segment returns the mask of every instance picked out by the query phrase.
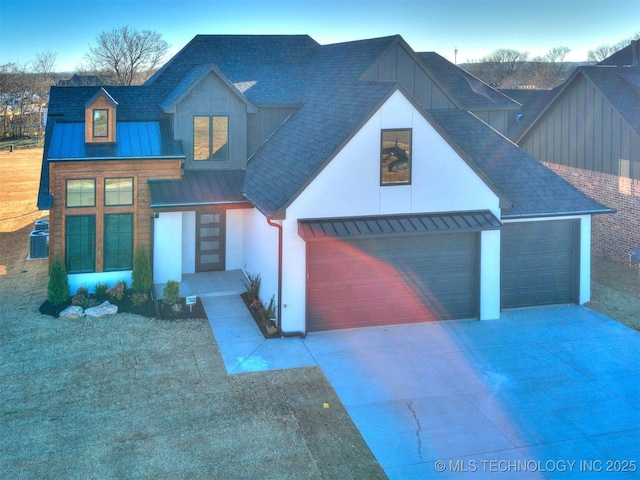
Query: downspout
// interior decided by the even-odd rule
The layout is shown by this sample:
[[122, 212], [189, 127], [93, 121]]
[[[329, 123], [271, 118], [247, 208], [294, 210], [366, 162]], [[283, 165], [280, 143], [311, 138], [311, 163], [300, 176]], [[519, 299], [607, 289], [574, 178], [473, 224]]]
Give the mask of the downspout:
[[305, 339], [306, 335], [304, 332], [283, 332], [281, 326], [282, 300], [282, 263], [283, 241], [283, 229], [282, 225], [273, 221], [271, 216], [267, 216], [266, 218], [269, 225], [278, 229], [278, 276], [277, 299], [277, 325], [280, 330], [283, 337], [299, 336]]

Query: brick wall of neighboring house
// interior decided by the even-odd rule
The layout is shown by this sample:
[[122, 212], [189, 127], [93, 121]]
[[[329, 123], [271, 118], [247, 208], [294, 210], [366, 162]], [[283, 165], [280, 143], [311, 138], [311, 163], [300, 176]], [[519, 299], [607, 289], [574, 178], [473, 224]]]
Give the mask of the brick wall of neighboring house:
[[616, 209], [618, 213], [612, 214], [594, 215], [592, 223], [592, 254], [620, 263], [629, 263], [629, 254], [640, 242], [640, 181], [612, 175], [545, 162], [544, 164], [585, 193], [605, 205]]

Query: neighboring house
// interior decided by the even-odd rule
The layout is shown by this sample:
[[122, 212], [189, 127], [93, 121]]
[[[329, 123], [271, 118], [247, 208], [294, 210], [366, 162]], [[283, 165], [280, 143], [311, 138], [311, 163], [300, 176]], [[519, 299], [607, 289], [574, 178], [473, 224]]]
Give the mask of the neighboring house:
[[[524, 93], [512, 90], [504, 92], [524, 104], [518, 117], [511, 123], [508, 134], [511, 139], [532, 155], [593, 198], [616, 209], [617, 214], [598, 217], [593, 223], [593, 254], [619, 262], [628, 262], [630, 253], [640, 242], [640, 66], [638, 62], [637, 41], [598, 65], [578, 68], [566, 82], [553, 90]], [[624, 63], [617, 66], [614, 62], [616, 58]]]
[[99, 86], [108, 83], [104, 77], [99, 75], [84, 75], [74, 74], [71, 78], [64, 80], [60, 80], [57, 84], [57, 86], [71, 87], [84, 86]]
[[327, 329], [457, 318], [497, 319], [502, 308], [588, 301], [590, 296], [590, 236], [592, 215], [612, 210], [582, 193], [463, 107], [469, 101], [456, 98], [453, 90], [398, 36], [321, 46], [308, 36], [197, 36], [141, 87], [52, 88], [38, 206], [51, 211], [51, 254], [65, 258], [72, 287], [130, 278], [133, 249], [140, 244], [151, 251], [155, 284], [178, 279], [187, 273], [239, 269], [262, 276], [262, 301], [275, 297], [282, 332], [292, 334]]
[[454, 100], [456, 108], [466, 110], [472, 113], [501, 133], [506, 135], [509, 119], [515, 117], [522, 105], [515, 100], [485, 83], [449, 61], [435, 52], [422, 52], [417, 55], [426, 65], [429, 73], [440, 82]]

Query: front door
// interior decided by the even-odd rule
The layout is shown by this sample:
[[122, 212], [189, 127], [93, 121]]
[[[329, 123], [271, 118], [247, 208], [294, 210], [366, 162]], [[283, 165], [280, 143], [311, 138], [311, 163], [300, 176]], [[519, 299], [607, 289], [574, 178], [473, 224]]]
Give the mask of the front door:
[[224, 210], [214, 210], [216, 211], [200, 212], [197, 213], [196, 231], [196, 272], [221, 270], [225, 270], [225, 214]]

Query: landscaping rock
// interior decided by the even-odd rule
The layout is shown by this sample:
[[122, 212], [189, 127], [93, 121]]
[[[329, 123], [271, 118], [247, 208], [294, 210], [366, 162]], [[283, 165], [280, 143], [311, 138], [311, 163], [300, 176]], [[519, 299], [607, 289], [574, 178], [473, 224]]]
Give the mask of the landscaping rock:
[[74, 319], [80, 318], [85, 316], [85, 313], [82, 307], [73, 305], [71, 305], [63, 310], [59, 315], [59, 318]]
[[104, 301], [101, 305], [94, 307], [89, 308], [84, 311], [85, 315], [89, 317], [94, 317], [99, 318], [105, 316], [109, 316], [118, 314], [118, 309], [117, 305], [113, 305], [108, 301]]

